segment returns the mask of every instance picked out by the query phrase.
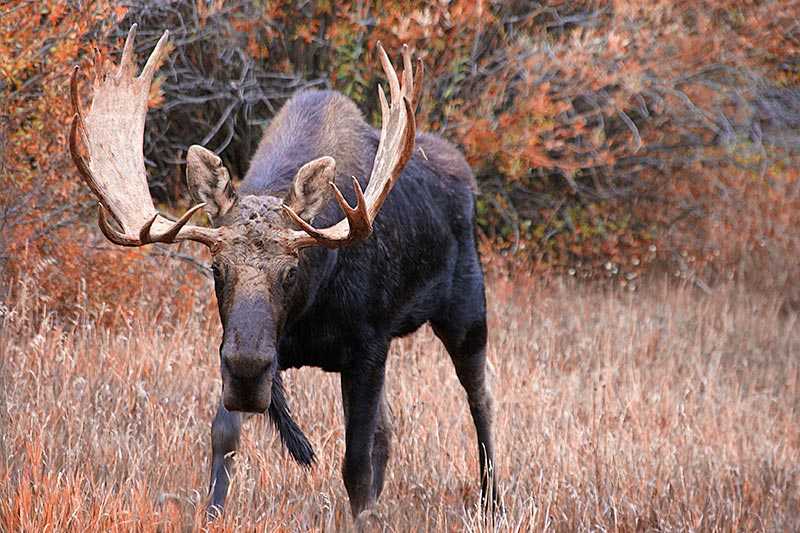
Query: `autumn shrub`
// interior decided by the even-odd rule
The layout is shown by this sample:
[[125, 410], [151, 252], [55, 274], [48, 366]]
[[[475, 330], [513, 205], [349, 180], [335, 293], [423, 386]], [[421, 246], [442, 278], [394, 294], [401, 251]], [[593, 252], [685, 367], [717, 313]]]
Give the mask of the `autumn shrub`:
[[[798, 8], [784, 3], [756, 6], [722, 2], [596, 3], [593, 22], [551, 40], [531, 28], [505, 49], [501, 69], [487, 76], [479, 105], [464, 113], [462, 144], [481, 178], [487, 230], [500, 247], [525, 248], [548, 267], [560, 266], [577, 275], [636, 275], [647, 265], [656, 262], [676, 268], [682, 276], [740, 274], [749, 257], [766, 247], [772, 256], [789, 257], [797, 250], [797, 175], [790, 169], [797, 147], [798, 92], [782, 86], [774, 55], [779, 45], [787, 56], [798, 52], [787, 37], [778, 45], [776, 20], [788, 26]], [[741, 45], [754, 31], [770, 38]]]
[[138, 59], [143, 61], [164, 29], [172, 31], [173, 51], [158, 75], [144, 144], [151, 189], [162, 210], [178, 210], [188, 203], [183, 177], [184, 154], [189, 144], [204, 144], [219, 153], [237, 178], [245, 173], [263, 126], [295, 91], [305, 88], [336, 88], [354, 99], [374, 125], [378, 122], [375, 84], [381, 80], [374, 50], [378, 40], [390, 51], [407, 42], [426, 65], [425, 97], [418, 119], [423, 129], [435, 131], [462, 147], [479, 180], [478, 219], [484, 248], [531, 269], [636, 285], [644, 273], [664, 269], [703, 288], [733, 277], [772, 291], [796, 286], [800, 189], [796, 167], [800, 125], [798, 1], [739, 2], [734, 0], [666, 1], [585, 0], [576, 2], [388, 0], [380, 2], [193, 0], [72, 3], [54, 0], [35, 2], [17, 0], [0, 19], [1, 94], [0, 127], [0, 269], [5, 280], [31, 274], [53, 305], [70, 307], [82, 290], [97, 300], [129, 301], [142, 289], [126, 279], [146, 279], [154, 270], [203, 275], [196, 249], [113, 250], [94, 230], [94, 201], [77, 180], [63, 144], [70, 113], [66, 97], [66, 77], [76, 63], [88, 68], [93, 47], [114, 56], [132, 22], [139, 22]]

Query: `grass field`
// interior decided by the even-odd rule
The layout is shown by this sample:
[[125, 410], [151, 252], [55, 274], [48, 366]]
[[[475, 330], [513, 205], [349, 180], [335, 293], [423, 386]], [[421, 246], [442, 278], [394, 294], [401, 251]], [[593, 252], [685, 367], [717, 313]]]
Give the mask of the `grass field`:
[[[465, 399], [445, 352], [428, 328], [393, 344], [388, 371], [388, 391], [395, 422], [394, 447], [386, 487], [370, 526], [391, 531], [487, 530], [514, 531], [788, 531], [800, 529], [800, 327], [797, 315], [780, 313], [778, 301], [734, 288], [716, 288], [711, 295], [658, 283], [634, 293], [517, 280], [492, 282], [489, 289], [491, 374], [495, 398], [499, 480], [506, 513], [487, 525], [477, 513], [477, 453]], [[26, 308], [24, 300], [13, 309], [3, 309], [0, 325], [0, 531], [227, 530], [301, 531], [346, 529], [352, 526], [340, 471], [344, 440], [337, 377], [310, 368], [286, 373], [287, 389], [297, 418], [316, 448], [320, 462], [308, 472], [297, 466], [284, 454], [268, 423], [257, 417], [246, 425], [225, 519], [206, 526], [204, 522], [212, 414], [220, 391], [216, 351], [221, 333], [215, 315], [199, 312], [187, 320], [172, 320], [168, 311], [120, 321], [111, 329], [83, 318], [70, 325], [57, 324]]]

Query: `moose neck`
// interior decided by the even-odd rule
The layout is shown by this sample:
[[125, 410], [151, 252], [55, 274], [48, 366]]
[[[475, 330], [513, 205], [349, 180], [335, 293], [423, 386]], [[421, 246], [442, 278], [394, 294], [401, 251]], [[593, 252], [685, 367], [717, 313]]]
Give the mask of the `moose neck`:
[[309, 248], [300, 252], [300, 260], [299, 269], [301, 278], [300, 282], [305, 289], [300, 297], [292, 304], [287, 315], [286, 329], [301, 318], [317, 301], [321, 291], [327, 287], [336, 269], [339, 252], [320, 247], [315, 248]]

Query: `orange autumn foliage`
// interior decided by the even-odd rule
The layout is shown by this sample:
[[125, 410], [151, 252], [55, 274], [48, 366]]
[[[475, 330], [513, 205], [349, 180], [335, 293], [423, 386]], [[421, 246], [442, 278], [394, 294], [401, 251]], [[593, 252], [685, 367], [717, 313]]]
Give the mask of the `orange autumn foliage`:
[[644, 273], [664, 269], [703, 285], [731, 277], [774, 288], [792, 286], [800, 272], [791, 259], [800, 251], [797, 156], [800, 115], [800, 45], [791, 29], [800, 12], [800, 2], [586, 0], [577, 2], [387, 0], [382, 3], [284, 0], [268, 3], [234, 0], [125, 3], [92, 2], [79, 11], [72, 2], [52, 0], [15, 4], [0, 20], [0, 187], [0, 274], [6, 281], [5, 296], [13, 295], [23, 274], [33, 281], [53, 309], [72, 312], [83, 305], [120, 307], [145, 293], [154, 298], [176, 292], [175, 276], [190, 287], [204, 287], [203, 267], [191, 261], [200, 249], [121, 250], [105, 242], [94, 227], [95, 203], [78, 179], [65, 150], [65, 132], [70, 119], [66, 83], [73, 65], [88, 66], [93, 47], [114, 55], [130, 23], [139, 22], [142, 48], [150, 47], [163, 29], [171, 29], [177, 49], [161, 70], [144, 143], [153, 194], [164, 210], [177, 210], [187, 203], [181, 160], [187, 146], [200, 142], [219, 152], [236, 176], [244, 174], [261, 129], [295, 90], [333, 87], [353, 98], [375, 123], [377, 66], [373, 51], [380, 40], [388, 50], [407, 42], [426, 63], [425, 100], [419, 114], [422, 128], [439, 132], [462, 147], [479, 180], [478, 218], [485, 249], [524, 262], [527, 268], [635, 285]]

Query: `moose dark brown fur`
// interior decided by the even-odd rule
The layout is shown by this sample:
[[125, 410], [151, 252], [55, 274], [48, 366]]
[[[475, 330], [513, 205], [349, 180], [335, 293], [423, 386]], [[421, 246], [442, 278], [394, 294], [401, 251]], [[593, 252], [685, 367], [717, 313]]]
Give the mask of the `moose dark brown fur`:
[[[409, 334], [428, 322], [447, 349], [466, 395], [477, 432], [482, 501], [492, 504], [497, 495], [493, 479], [492, 401], [486, 378], [486, 327], [483, 277], [474, 236], [474, 175], [457, 149], [437, 136], [415, 133], [413, 116], [421, 79], [412, 80], [410, 56], [405, 52], [402, 86], [380, 48], [391, 91], [391, 106], [382, 96], [383, 130], [371, 128], [351, 100], [333, 91], [309, 91], [296, 94], [273, 119], [237, 192], [219, 158], [201, 147], [192, 147], [187, 157], [187, 179], [191, 194], [209, 216], [213, 229], [187, 224], [197, 205], [176, 223], [158, 214], [147, 195], [141, 147], [146, 97], [154, 68], [164, 51], [162, 39], [140, 77], [131, 78], [133, 28], [117, 71], [108, 73], [100, 60], [92, 108], [86, 117], [79, 107], [76, 76], [72, 82], [76, 113], [70, 144], [78, 169], [101, 201], [101, 229], [115, 243], [131, 246], [189, 239], [204, 243], [212, 250], [215, 287], [224, 334], [219, 352], [224, 391], [212, 427], [211, 508], [221, 510], [228, 488], [233, 453], [238, 445], [243, 412], [268, 412], [293, 458], [308, 466], [314, 459], [312, 448], [290, 416], [279, 373], [285, 369], [312, 366], [340, 374], [346, 441], [343, 475], [354, 517], [372, 505], [381, 493], [391, 440], [391, 423], [384, 385], [385, 364], [391, 340]], [[89, 151], [89, 160], [80, 155], [78, 136]], [[109, 212], [121, 229], [113, 228], [104, 213]], [[108, 161], [108, 153], [130, 161]], [[139, 98], [139, 104], [119, 102]]]

